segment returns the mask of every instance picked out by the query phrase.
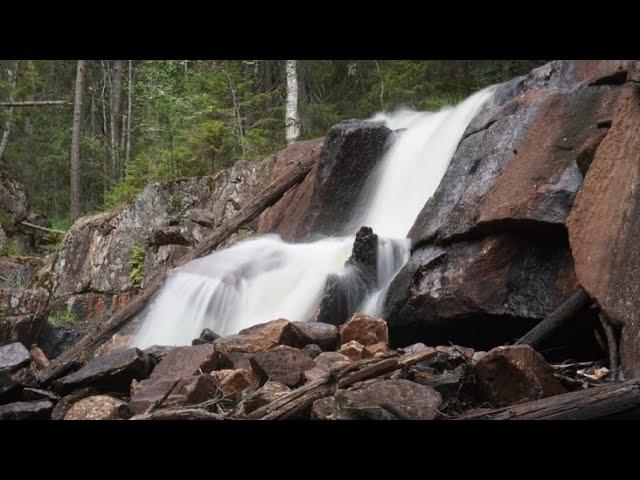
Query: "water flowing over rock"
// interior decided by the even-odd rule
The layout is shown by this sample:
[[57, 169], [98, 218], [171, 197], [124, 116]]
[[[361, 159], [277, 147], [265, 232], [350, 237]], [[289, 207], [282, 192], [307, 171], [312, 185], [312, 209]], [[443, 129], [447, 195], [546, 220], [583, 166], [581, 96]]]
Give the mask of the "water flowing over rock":
[[517, 338], [568, 298], [582, 281], [573, 271], [573, 261], [567, 238], [566, 222], [585, 175], [590, 176], [593, 158], [604, 144], [620, 98], [628, 87], [623, 84], [635, 67], [631, 63], [555, 61], [535, 70], [528, 75], [497, 86], [493, 98], [468, 126], [437, 190], [424, 206], [409, 233], [413, 243], [412, 258], [395, 278], [386, 298], [384, 316], [389, 323], [392, 342], [422, 341], [440, 343], [447, 339], [473, 346], [487, 348]]

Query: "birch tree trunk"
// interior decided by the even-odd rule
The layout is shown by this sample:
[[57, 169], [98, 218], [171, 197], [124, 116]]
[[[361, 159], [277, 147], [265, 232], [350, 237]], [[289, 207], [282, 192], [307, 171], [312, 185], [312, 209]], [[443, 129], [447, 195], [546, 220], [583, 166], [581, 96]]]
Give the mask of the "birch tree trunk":
[[[2, 137], [0, 141], [0, 165], [2, 164], [2, 160], [5, 148], [7, 144], [11, 129], [13, 121], [12, 117], [14, 108], [12, 104], [8, 109], [8, 115]], [[9, 102], [12, 103], [14, 96], [16, 88], [17, 80], [17, 74], [19, 66], [19, 61], [15, 61], [13, 69], [11, 73], [11, 90], [9, 98]]]
[[120, 169], [118, 152], [120, 143], [119, 140], [119, 127], [118, 123], [120, 118], [121, 91], [122, 83], [122, 60], [114, 60], [112, 75], [111, 106], [110, 124], [111, 130], [111, 181], [114, 185], [119, 178], [121, 169]]
[[85, 60], [78, 60], [76, 75], [74, 105], [72, 125], [72, 135], [70, 161], [70, 206], [69, 210], [71, 220], [74, 221], [78, 218], [80, 211], [81, 166], [80, 157], [80, 138], [82, 119], [85, 67]]
[[298, 93], [297, 70], [296, 60], [286, 60], [286, 67], [287, 88], [286, 111], [285, 125], [286, 129], [286, 138], [287, 144], [294, 142], [298, 139], [300, 132], [300, 124], [298, 114]]
[[128, 65], [128, 83], [127, 94], [128, 98], [127, 113], [127, 129], [126, 144], [125, 167], [125, 175], [130, 161], [131, 141], [131, 134], [132, 100], [133, 77], [132, 68], [133, 64], [132, 60], [129, 60]]

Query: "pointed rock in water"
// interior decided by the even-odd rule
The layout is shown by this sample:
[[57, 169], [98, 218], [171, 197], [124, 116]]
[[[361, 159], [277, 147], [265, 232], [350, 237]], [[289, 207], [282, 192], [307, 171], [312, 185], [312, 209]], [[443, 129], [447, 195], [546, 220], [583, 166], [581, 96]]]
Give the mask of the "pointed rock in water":
[[302, 380], [302, 376], [303, 372], [312, 368], [315, 366], [315, 362], [305, 354], [301, 350], [283, 345], [254, 354], [250, 360], [251, 366], [253, 370], [260, 378], [264, 382], [271, 380], [279, 382], [290, 387], [297, 386]]
[[293, 323], [283, 319], [279, 319], [268, 322], [262, 324], [258, 324], [240, 331], [238, 335], [244, 335], [256, 338], [258, 337], [262, 340], [270, 341], [274, 345], [285, 345], [293, 347], [302, 346], [302, 339], [299, 331]]
[[0, 347], [0, 374], [5, 373], [9, 373], [16, 370], [21, 367], [27, 365], [31, 359], [28, 350], [20, 343], [16, 342]]
[[79, 370], [73, 373], [55, 381], [52, 386], [55, 391], [65, 393], [80, 387], [91, 386], [105, 390], [121, 392], [128, 392], [133, 379], [142, 379], [147, 377], [151, 371], [152, 365], [151, 359], [148, 355], [136, 348], [125, 350], [118, 350], [104, 356], [93, 359]]
[[96, 395], [87, 397], [73, 404], [64, 416], [64, 420], [118, 420], [126, 418], [127, 414], [126, 403], [118, 398], [106, 395]]
[[506, 347], [496, 347], [481, 358], [475, 366], [475, 370], [481, 394], [484, 400], [489, 402], [495, 407], [507, 406], [523, 400], [533, 400], [559, 394], [566, 393], [566, 389], [554, 375], [553, 370], [540, 354], [527, 345], [515, 345]]
[[334, 396], [321, 399], [314, 402], [311, 415], [311, 419], [332, 420], [349, 420], [364, 419], [381, 420], [396, 419], [398, 418], [385, 407], [389, 406], [402, 412], [403, 416], [417, 420], [431, 420], [436, 417], [438, 409], [442, 403], [441, 395], [430, 387], [406, 380], [374, 380], [358, 384], [346, 390], [339, 390]]
[[203, 330], [198, 338], [192, 341], [192, 345], [198, 345], [208, 343], [212, 343], [221, 336], [211, 330], [207, 328], [203, 329]]
[[326, 323], [336, 325], [342, 325], [372, 290], [377, 287], [377, 256], [378, 236], [368, 227], [361, 227], [355, 238], [352, 254], [345, 264], [346, 269], [343, 275], [330, 275], [327, 279], [323, 295], [314, 317], [315, 323]]

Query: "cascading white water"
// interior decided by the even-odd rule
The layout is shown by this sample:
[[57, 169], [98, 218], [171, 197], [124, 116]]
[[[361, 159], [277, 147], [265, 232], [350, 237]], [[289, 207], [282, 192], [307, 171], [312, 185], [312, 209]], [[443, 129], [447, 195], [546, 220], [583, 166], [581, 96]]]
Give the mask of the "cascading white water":
[[[252, 325], [280, 318], [296, 321], [309, 321], [319, 302], [329, 274], [345, 274], [345, 263], [351, 252], [354, 236], [330, 238], [308, 243], [293, 244], [284, 242], [276, 235], [266, 235], [242, 241], [231, 247], [194, 261], [173, 271], [154, 300], [143, 312], [143, 324], [132, 343], [142, 349], [152, 345], [187, 345], [206, 327], [224, 336]], [[367, 206], [362, 215], [352, 221], [353, 231], [364, 225], [370, 226], [378, 236], [378, 288], [365, 299], [358, 310], [380, 316], [385, 294], [392, 279], [409, 258], [410, 241], [405, 237], [422, 207], [435, 191], [468, 124], [492, 95], [491, 88], [476, 93], [454, 108], [446, 108], [436, 113], [401, 110], [391, 114], [378, 114], [371, 119], [382, 121], [390, 128], [401, 131], [367, 184], [362, 200]]]

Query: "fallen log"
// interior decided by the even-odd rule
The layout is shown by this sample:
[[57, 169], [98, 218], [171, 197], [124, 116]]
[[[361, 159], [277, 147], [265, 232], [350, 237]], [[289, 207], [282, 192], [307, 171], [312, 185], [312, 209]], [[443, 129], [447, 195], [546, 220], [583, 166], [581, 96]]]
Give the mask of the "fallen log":
[[459, 417], [458, 420], [584, 420], [610, 418], [640, 418], [640, 377], [632, 380], [599, 386], [498, 409], [483, 413]]
[[527, 344], [536, 349], [537, 349], [559, 329], [563, 325], [574, 316], [576, 312], [588, 304], [590, 297], [581, 286], [570, 298], [563, 303], [553, 312], [517, 341], [516, 344]]
[[247, 418], [265, 420], [287, 419], [307, 409], [317, 400], [332, 395], [340, 388], [345, 388], [357, 382], [379, 377], [395, 370], [401, 370], [421, 361], [434, 357], [438, 353], [432, 348], [428, 348], [421, 351], [393, 358], [373, 359], [366, 359], [333, 369], [328, 373], [320, 378], [286, 394], [274, 401], [257, 409], [249, 414]]
[[26, 226], [32, 228], [51, 233], [54, 233], [64, 235], [67, 233], [66, 231], [52, 228], [45, 227], [31, 223], [26, 221], [22, 221], [21, 223]]
[[154, 275], [137, 295], [108, 319], [105, 323], [96, 326], [73, 346], [51, 362], [50, 366], [40, 372], [38, 378], [41, 384], [45, 385], [66, 372], [80, 355], [88, 355], [98, 347], [144, 308], [147, 303], [163, 284], [167, 274], [171, 269], [208, 254], [245, 224], [255, 219], [263, 211], [277, 202], [288, 191], [304, 179], [313, 166], [315, 160], [311, 159], [305, 162], [298, 162], [283, 174], [274, 180], [257, 196], [231, 219], [217, 229], [174, 263], [166, 266]]
[[4, 102], [0, 102], [0, 108], [30, 107], [49, 106], [72, 106], [74, 102], [70, 102], [65, 100], [47, 100], [45, 101], [20, 101]]

